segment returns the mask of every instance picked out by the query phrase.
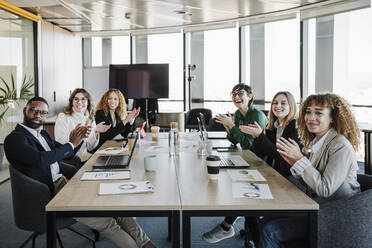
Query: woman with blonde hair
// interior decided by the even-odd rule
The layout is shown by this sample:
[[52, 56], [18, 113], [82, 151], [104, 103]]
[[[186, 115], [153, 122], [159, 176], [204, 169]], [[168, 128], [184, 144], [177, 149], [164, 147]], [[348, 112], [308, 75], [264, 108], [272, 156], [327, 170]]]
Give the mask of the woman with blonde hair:
[[127, 137], [133, 126], [134, 120], [138, 115], [140, 111], [140, 108], [132, 110], [130, 114], [126, 114], [127, 106], [124, 96], [118, 89], [111, 88], [103, 94], [96, 108], [95, 119], [97, 123], [103, 122], [107, 125], [111, 125], [107, 131], [101, 135], [99, 144], [97, 148], [101, 146], [106, 140], [111, 140], [120, 133], [125, 139]]
[[70, 95], [68, 104], [67, 104], [62, 112], [58, 114], [55, 124], [55, 139], [61, 143], [67, 143], [69, 140], [69, 133], [79, 124], [86, 126], [92, 130], [88, 137], [82, 142], [78, 151], [73, 159], [65, 162], [74, 165], [79, 169], [85, 161], [89, 159], [93, 151], [99, 143], [100, 135], [108, 130], [109, 126], [101, 122], [96, 125], [96, 122], [94, 121], [93, 106], [92, 100], [90, 95], [84, 88], [77, 88]]
[[[342, 97], [332, 93], [310, 95], [302, 104], [297, 122], [298, 130], [303, 144], [310, 152], [310, 157], [308, 158], [303, 155], [297, 143], [292, 139], [288, 139], [281, 138], [277, 143], [277, 147], [278, 151], [282, 156], [291, 166], [290, 170], [293, 176], [299, 179], [307, 188], [307, 194], [321, 205], [326, 202], [351, 197], [360, 191], [360, 186], [357, 180], [357, 173], [358, 167], [356, 159], [356, 151], [359, 146], [359, 137], [360, 133], [350, 106]], [[283, 218], [268, 220], [261, 224], [260, 247], [281, 247], [281, 243], [292, 240], [305, 239], [308, 232], [307, 218], [294, 217], [292, 218]]]
[[282, 137], [287, 139], [290, 138], [295, 141], [300, 146], [302, 146], [298, 133], [296, 125], [296, 113], [297, 109], [294, 97], [289, 91], [282, 91], [275, 94], [271, 103], [269, 114], [269, 122], [265, 130], [258, 125], [257, 123], [239, 127], [242, 132], [249, 134], [254, 137], [253, 147], [252, 149], [255, 154], [265, 159], [268, 164], [272, 165], [275, 170], [285, 177], [291, 176], [290, 170], [290, 166], [282, 157], [276, 148], [276, 141]]

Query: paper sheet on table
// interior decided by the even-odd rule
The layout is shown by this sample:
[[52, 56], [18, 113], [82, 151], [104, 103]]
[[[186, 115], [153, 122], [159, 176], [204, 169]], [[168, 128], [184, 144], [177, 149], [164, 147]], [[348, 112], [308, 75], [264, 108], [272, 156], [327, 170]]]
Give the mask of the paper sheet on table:
[[232, 183], [232, 194], [234, 198], [238, 198], [257, 199], [273, 199], [273, 197], [269, 188], [268, 184], [245, 183]]
[[99, 189], [99, 195], [122, 194], [143, 193], [148, 192], [153, 192], [154, 190], [153, 185], [148, 181], [138, 181], [136, 182], [131, 182], [111, 183], [101, 183]]
[[96, 172], [84, 172], [84, 173], [80, 180], [107, 180], [126, 179], [130, 179], [130, 172], [128, 171], [98, 171]]
[[121, 141], [125, 139], [121, 134], [116, 135], [113, 139], [113, 140], [117, 141]]
[[164, 146], [152, 146], [148, 148], [144, 151], [146, 152], [149, 153], [168, 153], [169, 151], [168, 152], [168, 147]]
[[245, 169], [241, 169], [237, 170], [227, 170], [233, 182], [234, 181], [266, 181], [266, 180], [258, 170], [250, 169], [251, 170]]
[[128, 147], [122, 148], [124, 147], [110, 147], [103, 149], [96, 152], [96, 154], [101, 154], [114, 155], [118, 154], [122, 152], [128, 151]]

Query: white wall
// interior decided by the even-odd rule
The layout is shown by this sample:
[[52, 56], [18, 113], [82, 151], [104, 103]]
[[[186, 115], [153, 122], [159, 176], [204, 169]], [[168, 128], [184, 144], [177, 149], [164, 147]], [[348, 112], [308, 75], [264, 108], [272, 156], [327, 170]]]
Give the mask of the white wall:
[[67, 103], [71, 91], [78, 87], [82, 87], [82, 41], [81, 37], [42, 20], [38, 28], [39, 34], [39, 88], [39, 94], [48, 100], [50, 116], [62, 110]]

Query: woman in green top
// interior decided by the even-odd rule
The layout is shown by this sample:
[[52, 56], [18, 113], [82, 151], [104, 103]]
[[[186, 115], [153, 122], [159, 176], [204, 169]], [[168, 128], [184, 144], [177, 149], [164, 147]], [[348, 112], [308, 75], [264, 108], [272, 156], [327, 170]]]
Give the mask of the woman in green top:
[[254, 96], [253, 92], [251, 87], [245, 84], [239, 83], [232, 88], [231, 94], [232, 100], [234, 104], [238, 109], [234, 114], [234, 118], [230, 114], [224, 115], [219, 113], [216, 117], [216, 122], [221, 123], [225, 128], [228, 133], [227, 137], [231, 142], [235, 144], [240, 143], [241, 149], [251, 149], [255, 138], [248, 134], [243, 133], [239, 128], [240, 125], [254, 124], [256, 121], [263, 129], [268, 123], [267, 119], [265, 115], [262, 111], [256, 109], [252, 104]]

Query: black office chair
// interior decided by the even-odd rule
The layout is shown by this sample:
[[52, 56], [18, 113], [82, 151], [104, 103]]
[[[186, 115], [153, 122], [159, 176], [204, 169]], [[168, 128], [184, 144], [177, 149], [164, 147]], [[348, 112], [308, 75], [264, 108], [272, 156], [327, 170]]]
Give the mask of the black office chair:
[[210, 109], [200, 108], [194, 108], [196, 109], [192, 109], [187, 112], [185, 118], [185, 129], [190, 129], [188, 130], [194, 129], [198, 129], [198, 124], [197, 117], [199, 117], [199, 113], [201, 113], [204, 115], [206, 124], [207, 123], [209, 123], [209, 121], [212, 117], [212, 112]]
[[[361, 192], [347, 199], [342, 199], [326, 203], [321, 205], [318, 215], [318, 247], [322, 248], [335, 247], [341, 248], [352, 247], [364, 248], [371, 247], [372, 227], [372, 209], [371, 205], [372, 199], [372, 176], [368, 175], [358, 175], [357, 179], [361, 187]], [[302, 246], [299, 245], [300, 240], [295, 242], [289, 242], [284, 244], [285, 248], [294, 247], [308, 247], [304, 240]]]
[[[52, 198], [50, 191], [47, 185], [31, 178], [25, 175], [15, 168], [15, 167], [11, 165], [9, 166], [11, 185], [14, 217], [16, 226], [21, 229], [33, 232], [31, 236], [25, 240], [23, 244], [19, 247], [25, 247], [28, 242], [32, 239], [32, 247], [34, 248], [36, 237], [40, 234], [46, 232], [46, 220], [45, 207]], [[81, 233], [70, 227], [73, 224], [77, 222], [71, 218], [57, 218], [57, 229], [61, 229], [66, 228], [75, 233], [91, 241], [94, 248], [95, 246], [95, 239]], [[61, 248], [63, 244], [57, 231], [57, 240]], [[73, 171], [73, 168], [63, 167], [65, 171], [69, 170]], [[98, 239], [98, 235], [94, 237]]]
[[209, 121], [208, 127], [208, 131], [226, 131], [226, 130], [222, 124], [216, 122], [216, 118], [211, 118]]

